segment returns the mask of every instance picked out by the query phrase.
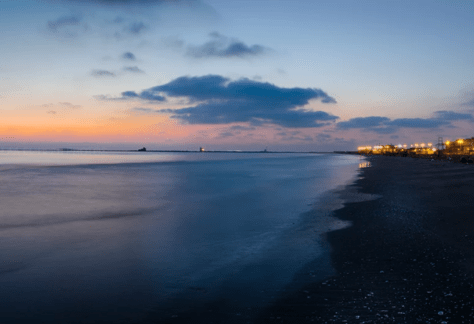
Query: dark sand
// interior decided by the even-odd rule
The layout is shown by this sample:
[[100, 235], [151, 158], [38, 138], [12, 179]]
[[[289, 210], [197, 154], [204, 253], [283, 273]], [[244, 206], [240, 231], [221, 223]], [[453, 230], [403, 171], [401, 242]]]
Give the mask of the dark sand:
[[474, 323], [474, 165], [406, 158], [377, 156], [369, 159], [373, 166], [361, 170], [362, 179], [345, 189], [346, 193], [356, 190], [361, 193], [382, 195], [380, 199], [346, 204], [334, 213], [337, 218], [353, 221], [353, 226], [329, 233], [327, 238], [331, 246], [332, 263], [338, 274], [323, 282], [311, 281], [311, 273], [303, 273], [294, 282], [306, 281], [305, 285], [296, 292], [282, 298], [269, 308], [261, 311], [258, 322], [265, 323], [332, 323]]

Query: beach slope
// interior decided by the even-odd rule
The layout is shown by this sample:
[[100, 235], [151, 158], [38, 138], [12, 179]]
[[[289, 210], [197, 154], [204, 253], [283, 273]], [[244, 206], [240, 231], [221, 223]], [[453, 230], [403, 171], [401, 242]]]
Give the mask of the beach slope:
[[472, 323], [474, 316], [474, 206], [474, 166], [439, 161], [405, 158], [377, 156], [368, 159], [372, 166], [361, 170], [361, 178], [344, 190], [348, 192], [356, 190], [360, 193], [378, 195], [379, 199], [345, 204], [344, 208], [337, 210], [334, 216], [354, 223], [351, 227], [329, 233], [327, 238], [331, 246], [332, 262], [337, 274], [322, 282], [308, 280], [305, 286], [296, 292], [286, 296], [261, 313], [259, 322], [264, 323], [345, 323]]

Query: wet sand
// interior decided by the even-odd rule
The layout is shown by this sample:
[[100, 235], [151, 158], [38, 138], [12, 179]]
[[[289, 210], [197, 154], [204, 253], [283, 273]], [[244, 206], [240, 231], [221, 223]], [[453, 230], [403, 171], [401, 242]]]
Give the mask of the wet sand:
[[[334, 213], [339, 219], [353, 221], [353, 226], [327, 234], [327, 239], [331, 247], [331, 258], [337, 274], [325, 281], [312, 281], [311, 270], [299, 274], [294, 281], [305, 284], [295, 292], [285, 296], [260, 314], [258, 322], [265, 323], [474, 323], [474, 166], [448, 162], [408, 158], [376, 156], [368, 159], [373, 166], [361, 170], [361, 178], [341, 192], [342, 197], [356, 191], [363, 194], [381, 195], [378, 199], [359, 202], [350, 202]], [[306, 268], [318, 266], [316, 260]]]

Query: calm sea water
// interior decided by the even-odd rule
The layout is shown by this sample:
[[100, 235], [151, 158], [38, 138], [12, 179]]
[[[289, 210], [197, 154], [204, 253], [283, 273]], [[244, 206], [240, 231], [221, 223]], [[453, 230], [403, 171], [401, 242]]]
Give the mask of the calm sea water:
[[229, 322], [243, 316], [248, 319], [260, 308], [278, 298], [307, 263], [319, 258], [321, 262], [319, 269], [313, 269], [315, 276], [322, 277], [332, 274], [322, 233], [349, 225], [331, 217], [327, 210], [337, 198], [331, 191], [354, 180], [360, 161], [359, 157], [347, 155], [288, 154], [134, 153], [72, 152], [34, 152], [0, 151], [0, 323], [7, 323], [101, 323], [136, 323], [148, 321], [178, 319], [185, 314], [200, 313], [198, 321], [207, 322], [203, 310], [215, 311], [213, 316]]

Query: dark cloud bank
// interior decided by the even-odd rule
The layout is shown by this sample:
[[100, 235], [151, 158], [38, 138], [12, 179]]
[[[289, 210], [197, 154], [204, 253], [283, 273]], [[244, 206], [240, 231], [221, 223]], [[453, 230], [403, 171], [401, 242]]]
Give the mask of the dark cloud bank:
[[469, 121], [474, 121], [474, 118], [472, 114], [453, 112], [455, 111], [436, 111], [431, 118], [406, 118], [392, 119], [385, 117], [376, 116], [364, 117], [359, 117], [351, 119], [350, 120], [337, 123], [337, 128], [342, 130], [353, 129], [361, 129], [371, 131], [382, 134], [388, 134], [393, 133], [402, 128], [434, 129], [443, 126], [451, 126], [452, 121], [458, 121], [462, 120]]
[[[242, 122], [249, 122], [255, 125], [264, 123], [275, 124], [287, 127], [319, 127], [334, 121], [339, 117], [320, 111], [314, 111], [299, 109], [309, 103], [309, 101], [317, 99], [324, 103], [335, 103], [335, 100], [320, 89], [306, 88], [281, 88], [269, 83], [259, 82], [247, 79], [232, 81], [221, 76], [213, 75], [198, 77], [181, 77], [166, 84], [148, 89], [138, 93], [131, 91], [122, 92], [122, 96], [111, 100], [139, 99], [150, 101], [166, 102], [166, 97], [175, 98], [184, 98], [197, 105], [179, 109], [169, 109], [153, 110], [145, 108], [137, 108], [136, 111], [166, 113], [171, 114], [171, 117], [189, 124], [226, 124]], [[103, 96], [98, 99], [110, 99]]]
[[[199, 77], [180, 77], [166, 84], [147, 89], [141, 92], [129, 91], [122, 92], [120, 97], [112, 98], [105, 96], [96, 96], [101, 100], [141, 100], [150, 103], [166, 102], [170, 98], [186, 99], [189, 103], [188, 107], [177, 109], [158, 109], [138, 107], [131, 110], [140, 113], [163, 113], [188, 124], [219, 124], [248, 123], [252, 126], [267, 124], [277, 125], [289, 128], [312, 128], [333, 124], [339, 117], [326, 112], [309, 110], [302, 108], [312, 100], [319, 100], [323, 103], [336, 103], [334, 99], [320, 89], [310, 88], [284, 88], [268, 83], [251, 80], [246, 78], [234, 81], [218, 75], [208, 75]], [[391, 134], [403, 128], [434, 129], [443, 126], [452, 127], [451, 122], [465, 120], [474, 122], [474, 118], [472, 114], [449, 111], [436, 111], [431, 118], [403, 118], [393, 119], [379, 116], [359, 117], [336, 123], [336, 130], [359, 129], [365, 131], [370, 131], [382, 134]]]

